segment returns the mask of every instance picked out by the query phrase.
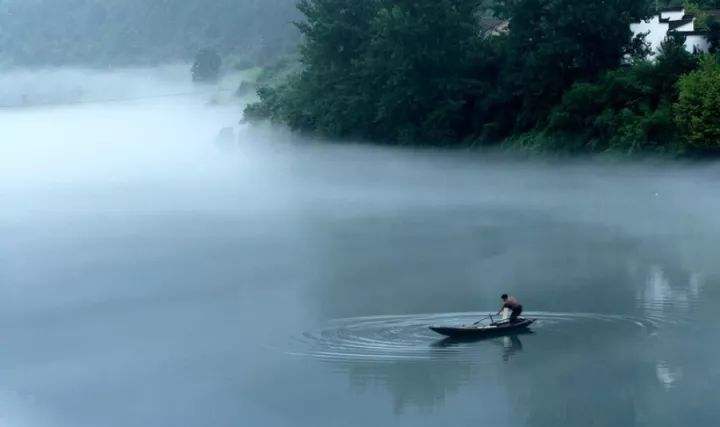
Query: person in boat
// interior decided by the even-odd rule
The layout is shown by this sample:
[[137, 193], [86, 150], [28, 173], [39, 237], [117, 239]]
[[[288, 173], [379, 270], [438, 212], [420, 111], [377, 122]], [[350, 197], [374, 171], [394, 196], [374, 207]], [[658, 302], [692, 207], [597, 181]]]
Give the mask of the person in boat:
[[504, 309], [508, 308], [511, 312], [509, 320], [512, 323], [516, 322], [518, 318], [522, 312], [523, 308], [522, 306], [516, 298], [512, 296], [508, 296], [506, 293], [501, 296], [503, 303], [500, 309], [497, 314], [500, 315]]

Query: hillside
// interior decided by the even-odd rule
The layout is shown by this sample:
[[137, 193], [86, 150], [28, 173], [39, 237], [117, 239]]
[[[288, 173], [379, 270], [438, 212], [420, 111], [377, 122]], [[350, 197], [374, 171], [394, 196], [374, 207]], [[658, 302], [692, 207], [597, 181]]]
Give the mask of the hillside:
[[211, 47], [226, 55], [234, 55], [240, 60], [255, 64], [265, 62], [294, 49], [298, 34], [291, 22], [298, 18], [294, 0], [17, 0], [0, 0], [0, 64], [25, 66], [70, 65], [110, 66], [117, 65], [143, 65], [182, 60], [190, 60], [199, 49]]

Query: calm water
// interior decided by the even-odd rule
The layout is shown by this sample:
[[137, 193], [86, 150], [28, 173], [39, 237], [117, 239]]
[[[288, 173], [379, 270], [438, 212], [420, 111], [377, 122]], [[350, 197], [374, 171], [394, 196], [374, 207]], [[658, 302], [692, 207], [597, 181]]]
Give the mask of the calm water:
[[[717, 165], [564, 163], [523, 161], [473, 155], [298, 143], [282, 132], [239, 127], [239, 107], [206, 106], [202, 96], [0, 111], [0, 419], [6, 426], [424, 426], [451, 425], [556, 426], [560, 425], [665, 426], [717, 423], [720, 370], [717, 311], [720, 300], [720, 192], [720, 169]], [[469, 323], [497, 307], [502, 292], [514, 293], [538, 322], [532, 333], [474, 342], [448, 343], [426, 329], [429, 324]], [[184, 83], [140, 74], [93, 75], [94, 91], [151, 86], [160, 94], [184, 92]], [[221, 128], [232, 125], [241, 144], [236, 149], [217, 147], [213, 140]]]

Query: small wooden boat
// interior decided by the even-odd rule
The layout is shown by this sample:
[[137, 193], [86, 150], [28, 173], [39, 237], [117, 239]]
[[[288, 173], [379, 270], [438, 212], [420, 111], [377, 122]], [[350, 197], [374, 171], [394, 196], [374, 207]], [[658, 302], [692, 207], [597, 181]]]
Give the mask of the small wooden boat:
[[456, 338], [465, 338], [506, 335], [522, 331], [527, 329], [536, 320], [532, 319], [519, 318], [514, 322], [505, 321], [501, 322], [495, 322], [488, 325], [473, 325], [452, 327], [448, 326], [429, 326], [431, 330], [441, 335]]

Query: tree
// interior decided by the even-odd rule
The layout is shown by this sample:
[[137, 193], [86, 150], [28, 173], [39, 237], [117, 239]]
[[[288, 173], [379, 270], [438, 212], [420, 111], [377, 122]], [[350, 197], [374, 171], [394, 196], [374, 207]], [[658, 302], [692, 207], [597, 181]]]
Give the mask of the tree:
[[476, 0], [406, 0], [400, 1], [384, 0], [371, 23], [372, 38], [359, 62], [366, 91], [371, 94], [374, 106], [373, 131], [374, 136], [388, 136], [394, 140], [441, 142], [458, 140], [468, 133], [465, 121], [469, 99], [476, 93], [480, 82], [472, 68], [482, 48], [476, 15], [480, 2]]
[[495, 0], [498, 16], [510, 19], [510, 32], [502, 35], [483, 35], [478, 23], [488, 0], [301, 0], [299, 7], [307, 19], [298, 25], [304, 37], [301, 52], [302, 71], [280, 86], [260, 89], [260, 103], [248, 106], [245, 116], [250, 119], [269, 118], [296, 129], [334, 137], [357, 137], [374, 141], [453, 144], [469, 140], [493, 143], [533, 131], [545, 137], [572, 136], [573, 141], [554, 138], [567, 148], [600, 151], [617, 148], [626, 151], [663, 148], [676, 131], [672, 115], [672, 103], [677, 99], [675, 84], [679, 75], [694, 68], [694, 58], [682, 47], [682, 40], [669, 39], [656, 63], [643, 60], [648, 47], [643, 37], [632, 38], [629, 23], [650, 13], [646, 0], [603, 0], [595, 3], [576, 0]]
[[620, 65], [632, 39], [629, 23], [648, 16], [650, 12], [649, 2], [645, 0], [614, 0], [592, 1], [562, 0], [501, 0], [500, 5], [503, 12], [510, 20], [507, 62], [503, 76], [501, 91], [512, 98], [512, 104], [518, 111], [515, 122], [515, 131], [521, 131], [531, 129], [544, 120], [550, 110], [560, 99], [564, 91], [578, 80], [591, 81], [606, 70], [615, 68]]
[[672, 96], [674, 101], [677, 97], [677, 89], [676, 85], [679, 78], [683, 75], [697, 69], [699, 62], [699, 57], [694, 54], [690, 54], [685, 47], [686, 38], [680, 34], [675, 33], [669, 35], [661, 44], [656, 61], [655, 68], [656, 72], [647, 77], [654, 88], [653, 92], [661, 96]]
[[720, 152], [720, 123], [717, 119], [720, 115], [720, 66], [715, 56], [705, 56], [702, 61], [701, 68], [680, 78], [678, 85], [680, 90], [679, 99], [674, 108], [677, 125], [682, 129], [688, 147], [691, 151], [716, 153]]
[[647, 32], [638, 34], [633, 37], [629, 45], [625, 46], [625, 58], [629, 60], [628, 62], [635, 62], [644, 60], [653, 54], [651, 43], [647, 41], [647, 37], [650, 33], [649, 29]]
[[713, 54], [717, 53], [720, 48], [720, 21], [719, 23], [715, 17], [709, 21], [707, 28], [707, 38], [709, 45], [709, 52]]
[[663, 42], [656, 61], [636, 61], [630, 67], [607, 71], [595, 83], [576, 83], [565, 93], [560, 104], [552, 110], [545, 132], [550, 136], [570, 136], [567, 141], [575, 141], [579, 145], [570, 148], [578, 150], [601, 151], [611, 150], [627, 152], [648, 151], [673, 151], [678, 137], [678, 130], [673, 119], [672, 104], [678, 100], [677, 81], [681, 76], [697, 68], [697, 58], [684, 49], [684, 37], [672, 36]]
[[303, 37], [300, 50], [303, 69], [297, 76], [291, 77], [288, 83], [273, 93], [273, 116], [288, 124], [293, 129], [311, 131], [330, 136], [366, 136], [373, 118], [373, 108], [366, 91], [367, 83], [358, 65], [371, 39], [370, 26], [379, 6], [379, 0], [301, 0], [298, 5], [306, 20], [297, 25]]
[[335, 137], [357, 137], [387, 142], [416, 141], [443, 143], [459, 140], [470, 132], [471, 98], [476, 97], [480, 86], [475, 71], [482, 46], [476, 14], [482, 0], [302, 0], [298, 6], [307, 19], [298, 25], [304, 37], [301, 49], [302, 72], [278, 88], [260, 90], [262, 106], [249, 106], [246, 117], [269, 116], [299, 130], [307, 130]]
[[193, 81], [198, 82], [211, 82], [216, 81], [219, 77], [222, 61], [220, 56], [214, 49], [204, 49], [199, 51], [192, 66], [191, 70]]

